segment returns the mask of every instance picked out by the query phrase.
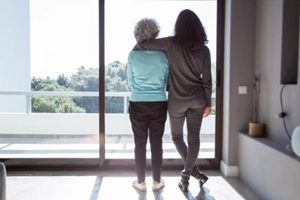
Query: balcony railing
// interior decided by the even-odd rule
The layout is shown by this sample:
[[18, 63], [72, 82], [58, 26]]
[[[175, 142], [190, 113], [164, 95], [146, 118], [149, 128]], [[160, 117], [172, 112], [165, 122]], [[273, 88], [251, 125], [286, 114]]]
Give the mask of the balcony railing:
[[[28, 92], [22, 91], [0, 91], [0, 98], [7, 96], [25, 96], [26, 107], [25, 112], [0, 112], [0, 135], [2, 142], [0, 142], [0, 157], [17, 157], [21, 154], [28, 157], [46, 157], [50, 155], [50, 157], [74, 157], [79, 156], [78, 152], [83, 150], [83, 157], [93, 157], [98, 155], [97, 146], [99, 131], [99, 113], [31, 113], [31, 100], [32, 96], [69, 96], [96, 97], [100, 94], [96, 92], [52, 92], [32, 91]], [[124, 99], [124, 108], [122, 113], [105, 113], [105, 129], [107, 156], [112, 158], [133, 156], [133, 143], [131, 126], [128, 114], [128, 102], [129, 92], [106, 92], [104, 97], [120, 97]], [[201, 132], [201, 156], [207, 158], [212, 158], [214, 155], [214, 148], [215, 144], [214, 140], [215, 132], [215, 116], [211, 115], [203, 120]], [[170, 137], [171, 134], [168, 119], [167, 120], [165, 129], [164, 146], [166, 152], [165, 157], [170, 158], [178, 156], [175, 150]], [[60, 153], [53, 153], [54, 148], [61, 149]], [[148, 157], [150, 151], [148, 146]], [[46, 153], [41, 153], [46, 149]], [[93, 154], [89, 153], [93, 150]], [[67, 142], [64, 145], [63, 141]]]
[[[100, 93], [96, 92], [90, 92], [60, 91], [0, 91], [0, 96], [25, 96], [26, 98], [26, 112], [27, 114], [31, 113], [31, 100], [32, 96], [65, 96], [63, 97], [71, 96], [76, 97], [98, 97]], [[130, 95], [130, 92], [105, 92], [105, 97], [123, 97], [123, 113], [127, 115], [128, 105], [128, 99]], [[215, 98], [215, 94], [213, 92], [212, 96], [212, 100], [213, 102]], [[1, 109], [0, 112], [1, 114]]]
[[[67, 91], [69, 92], [63, 91], [0, 91], [0, 96], [5, 96], [3, 95], [10, 96], [25, 96], [26, 98], [26, 112], [27, 114], [31, 113], [31, 100], [32, 96], [56, 96], [71, 97], [69, 96], [78, 97], [98, 97], [100, 93], [96, 92], [73, 92]], [[129, 92], [105, 92], [105, 96], [108, 97], [123, 97], [124, 101], [123, 100], [124, 104], [123, 106], [124, 110], [124, 114], [126, 114], [127, 110], [128, 102], [128, 98], [130, 94]]]
[[[59, 133], [72, 134], [99, 134], [99, 114], [95, 113], [31, 113], [31, 96], [71, 96], [92, 97], [96, 97], [100, 94], [97, 92], [82, 92], [38, 91], [0, 91], [0, 96], [26, 96], [26, 113], [5, 112], [4, 114], [0, 109], [0, 123], [5, 123], [1, 128], [0, 133], [21, 133], [26, 134], [30, 133], [39, 134], [55, 134]], [[129, 92], [105, 92], [105, 97], [122, 97], [124, 100], [123, 113], [105, 114], [106, 128], [106, 134], [123, 134], [132, 130], [131, 128], [127, 111], [128, 109], [128, 98], [130, 94]], [[202, 133], [215, 133], [215, 118], [213, 114], [211, 116], [203, 120]], [[170, 133], [169, 126], [166, 126], [166, 133]], [[29, 125], [34, 124], [34, 127]]]

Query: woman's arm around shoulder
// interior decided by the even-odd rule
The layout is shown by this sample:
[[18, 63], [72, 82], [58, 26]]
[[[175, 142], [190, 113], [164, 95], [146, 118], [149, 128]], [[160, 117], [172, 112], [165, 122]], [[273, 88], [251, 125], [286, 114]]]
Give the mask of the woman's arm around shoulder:
[[168, 36], [170, 37], [166, 37], [154, 39], [149, 40], [138, 43], [135, 45], [134, 50], [142, 50], [140, 49], [147, 50], [160, 50], [167, 51], [170, 46], [171, 43], [174, 37], [172, 36]]

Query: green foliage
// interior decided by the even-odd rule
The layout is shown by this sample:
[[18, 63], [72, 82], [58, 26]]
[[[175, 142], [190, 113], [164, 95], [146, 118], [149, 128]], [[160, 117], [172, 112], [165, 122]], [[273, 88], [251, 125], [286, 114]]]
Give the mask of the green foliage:
[[[216, 94], [216, 76], [217, 74], [216, 69], [217, 71], [216, 67], [216, 63], [212, 63], [212, 69], [211, 67], [212, 75], [212, 94]], [[210, 100], [212, 101], [211, 104], [212, 104], [211, 107], [211, 114], [215, 114], [216, 112], [216, 99], [215, 97]]]
[[[72, 91], [89, 92], [98, 92], [99, 90], [99, 72], [97, 68], [90, 68], [86, 69], [83, 65], [77, 69], [77, 73], [72, 75], [70, 79], [70, 88]], [[87, 113], [98, 113], [99, 111], [99, 102], [98, 97], [74, 97], [74, 101], [78, 106], [83, 108], [85, 109]]]
[[33, 97], [32, 98], [32, 112], [45, 113], [85, 113], [85, 109], [78, 107], [70, 97], [64, 97], [44, 96], [35, 96]]
[[62, 74], [60, 75], [59, 75], [56, 81], [58, 84], [59, 85], [64, 87], [67, 88], [69, 87], [70, 81], [68, 77], [63, 74]]
[[74, 91], [88, 91], [92, 92], [93, 91], [99, 91], [99, 73], [97, 68], [89, 68], [87, 69], [83, 66], [82, 66], [77, 69], [77, 73], [72, 75], [70, 79], [70, 88]]
[[[70, 78], [61, 73], [56, 80], [48, 78], [50, 77], [40, 78], [33, 77], [31, 83], [32, 91], [64, 91], [97, 92], [99, 91], [99, 70], [96, 68], [85, 68], [85, 66], [80, 66], [75, 74], [71, 75]], [[98, 97], [64, 97], [34, 96], [32, 99], [32, 112], [44, 112], [53, 113], [57, 112], [62, 113], [70, 113], [74, 112], [79, 113], [83, 112], [90, 113], [99, 113], [99, 101]], [[116, 61], [107, 65], [105, 69], [105, 92], [125, 92], [129, 91], [127, 83], [127, 78], [126, 65], [119, 62], [120, 61]], [[105, 113], [123, 113], [124, 98], [120, 97], [105, 97]]]
[[[126, 65], [119, 62], [120, 61], [115, 61], [115, 62], [108, 64], [105, 69], [106, 70], [105, 77], [105, 91], [108, 92], [128, 92], [129, 88], [127, 82], [127, 78]], [[106, 97], [105, 100], [105, 112], [108, 113], [123, 113], [124, 111], [124, 98], [122, 97]]]
[[[77, 106], [72, 97], [49, 96], [33, 96], [31, 100], [32, 106], [32, 112], [47, 113], [81, 113], [85, 112], [85, 109], [78, 106]], [[44, 78], [46, 79], [32, 77], [31, 85], [32, 91], [68, 91], [68, 89], [66, 85], [68, 84], [67, 78], [62, 75], [56, 80], [51, 79], [48, 77]], [[66, 81], [61, 81], [64, 79]], [[63, 83], [63, 85], [59, 84]]]
[[37, 96], [39, 97], [33, 96], [31, 100], [32, 106], [32, 112], [39, 113], [55, 113], [56, 107], [55, 102], [53, 101], [48, 97], [43, 97]]
[[[99, 70], [96, 68], [85, 68], [85, 66], [80, 66], [77, 70], [77, 72], [69, 77], [62, 74], [55, 80], [48, 77], [44, 78], [40, 78], [32, 77], [31, 84], [32, 91], [68, 91], [91, 92], [99, 92]], [[65, 113], [80, 113], [84, 112], [89, 113], [99, 113], [99, 97], [64, 97], [34, 96], [32, 99], [32, 112]], [[104, 85], [105, 92], [128, 92], [129, 88], [127, 82], [126, 64], [121, 63], [118, 61], [114, 61], [113, 63], [109, 63], [105, 68], [105, 87]], [[105, 113], [124, 113], [124, 97], [113, 97], [107, 96], [105, 99]], [[216, 81], [215, 72], [216, 68], [215, 63], [212, 64], [213, 91], [214, 95], [216, 91]], [[212, 114], [215, 114], [215, 99], [212, 99]]]
[[121, 63], [118, 61], [114, 61], [114, 62], [107, 65], [105, 69], [105, 91], [114, 92], [128, 92], [129, 90], [129, 88], [127, 82], [127, 78], [126, 65]]
[[124, 98], [122, 97], [106, 97], [105, 100], [105, 113], [123, 113], [124, 111]]
[[31, 81], [31, 90], [34, 91], [66, 91], [67, 89], [66, 87], [62, 85], [62, 86], [58, 84], [58, 82], [54, 80], [47, 77], [45, 79], [33, 77]]
[[114, 92], [125, 92], [129, 91], [127, 83], [127, 80], [126, 80], [121, 81], [123, 80], [119, 77], [116, 77], [112, 78], [108, 76], [106, 76], [105, 79], [105, 91]]
[[86, 112], [84, 108], [79, 107], [71, 98], [63, 97], [59, 97], [61, 98], [56, 99], [56, 103], [57, 107], [55, 111], [58, 113], [84, 113]]

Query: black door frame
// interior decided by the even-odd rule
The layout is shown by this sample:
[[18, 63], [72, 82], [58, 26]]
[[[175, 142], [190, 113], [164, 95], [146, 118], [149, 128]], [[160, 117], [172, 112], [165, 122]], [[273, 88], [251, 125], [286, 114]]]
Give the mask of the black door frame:
[[[223, 74], [224, 40], [224, 29], [225, 7], [225, 0], [217, 0], [217, 60], [216, 64], [217, 66], [217, 70], [216, 105], [216, 124], [215, 131], [216, 129], [215, 144], [215, 159], [198, 159], [198, 164], [201, 168], [208, 169], [220, 169], [220, 162], [222, 158], [222, 130], [223, 118], [222, 120], [223, 112]], [[130, 167], [134, 166], [134, 159], [105, 159], [105, 113], [100, 111], [105, 111], [105, 55], [105, 33], [104, 29], [105, 25], [105, 0], [99, 0], [99, 52], [100, 56], [99, 57], [99, 101], [99, 126], [100, 124], [99, 133], [100, 142], [99, 151], [100, 158], [99, 167], [102, 169], [106, 169], [119, 168], [121, 165]], [[164, 167], [169, 168], [178, 168], [182, 166], [182, 161], [179, 159], [164, 159]]]
[[[60, 158], [43, 158], [45, 159], [37, 158], [28, 159], [26, 158], [14, 158], [0, 159], [0, 162], [4, 162], [8, 170], [65, 170], [89, 170], [124, 169], [131, 169], [135, 166], [134, 159], [106, 159], [105, 156], [105, 58], [104, 54], [105, 48], [105, 36], [104, 32], [105, 24], [105, 0], [99, 0], [99, 158], [87, 158], [89, 159], [73, 158], [68, 159]], [[222, 158], [222, 136], [223, 126], [222, 128], [223, 120], [222, 118], [223, 114], [223, 72], [224, 50], [224, 38], [225, 0], [217, 0], [217, 67], [216, 108], [216, 122], [215, 155], [215, 159], [198, 159], [199, 166], [203, 169], [220, 169], [220, 162]], [[165, 159], [163, 168], [176, 168], [180, 169], [182, 166], [182, 161], [179, 159]]]

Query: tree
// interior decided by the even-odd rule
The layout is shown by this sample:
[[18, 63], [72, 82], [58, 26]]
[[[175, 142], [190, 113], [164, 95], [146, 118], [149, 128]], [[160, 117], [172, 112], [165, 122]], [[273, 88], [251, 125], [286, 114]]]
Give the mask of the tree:
[[85, 113], [85, 109], [78, 107], [75, 103], [72, 98], [68, 97], [61, 97], [45, 96], [41, 96], [35, 97], [36, 96], [32, 97], [32, 112], [45, 113]]
[[[85, 66], [82, 66], [77, 69], [77, 73], [71, 76], [70, 83], [70, 88], [74, 91], [78, 91], [82, 92], [86, 91], [91, 92], [98, 92], [99, 90], [99, 73], [97, 68], [90, 68], [86, 69]], [[99, 102], [98, 97], [74, 97], [74, 101], [76, 105], [85, 109], [87, 113], [98, 113], [99, 111]]]
[[69, 87], [70, 81], [68, 77], [63, 74], [62, 74], [60, 75], [59, 75], [56, 81], [58, 84], [59, 85], [64, 87], [67, 88]]
[[73, 74], [71, 77], [70, 84], [70, 88], [71, 88], [75, 91], [99, 91], [99, 73], [97, 68], [90, 68], [86, 69], [85, 66], [82, 66], [78, 68], [76, 74]]
[[[77, 106], [74, 102], [72, 97], [68, 97], [46, 96], [33, 96], [31, 101], [32, 107], [32, 112], [53, 113], [81, 113], [85, 112], [84, 108], [81, 108]], [[31, 90], [34, 91], [67, 91], [67, 88], [63, 85], [59, 85], [59, 82], [54, 80], [47, 77], [45, 79], [33, 77], [31, 83]], [[57, 78], [61, 81], [62, 79]]]
[[[77, 72], [69, 77], [62, 74], [55, 80], [48, 77], [44, 78], [46, 79], [33, 77], [31, 83], [32, 91], [64, 91], [97, 92], [99, 91], [99, 70], [96, 68], [87, 68], [84, 66], [80, 66], [77, 70]], [[99, 101], [98, 97], [33, 97], [32, 102], [32, 108], [33, 112], [76, 112], [99, 113]], [[126, 65], [118, 61], [115, 61], [107, 65], [105, 69], [105, 92], [128, 92], [129, 88], [127, 82], [127, 78]], [[105, 113], [123, 113], [124, 97], [105, 97]]]
[[[105, 91], [108, 92], [128, 92], [129, 90], [127, 79], [126, 65], [121, 63], [118, 61], [114, 61], [114, 62], [107, 65], [105, 69], [106, 69], [105, 80]], [[125, 108], [124, 107], [124, 98], [122, 97], [106, 97], [105, 100], [105, 112], [108, 113], [123, 113]]]

